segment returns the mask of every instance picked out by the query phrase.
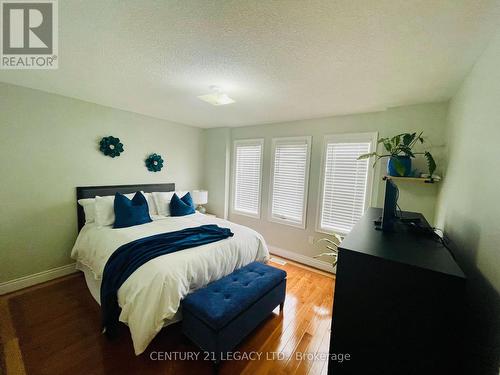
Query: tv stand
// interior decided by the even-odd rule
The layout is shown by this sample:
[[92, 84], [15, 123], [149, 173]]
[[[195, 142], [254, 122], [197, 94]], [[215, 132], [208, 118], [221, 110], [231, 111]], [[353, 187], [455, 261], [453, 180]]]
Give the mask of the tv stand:
[[374, 229], [373, 222], [381, 216], [381, 209], [370, 208], [341, 243], [339, 250], [335, 288], [330, 353], [350, 353], [350, 360], [340, 363], [332, 360], [330, 355], [329, 374], [339, 375], [346, 374], [460, 374], [462, 368], [460, 364], [462, 333], [462, 301], [465, 284], [464, 275], [446, 248], [433, 237], [431, 228], [422, 214], [405, 212], [403, 218], [409, 219], [423, 231], [412, 230], [412, 225], [398, 220], [392, 232], [385, 232]]
[[[412, 213], [406, 212], [402, 212], [402, 217], [398, 217], [393, 219], [395, 224], [401, 223], [405, 224], [406, 223], [412, 223], [420, 225], [420, 223], [422, 223], [421, 215], [419, 214], [416, 215]], [[383, 230], [382, 228], [382, 224], [383, 216], [379, 216], [378, 218], [373, 221], [375, 229], [378, 230]], [[425, 220], [424, 227], [428, 227], [432, 229]]]

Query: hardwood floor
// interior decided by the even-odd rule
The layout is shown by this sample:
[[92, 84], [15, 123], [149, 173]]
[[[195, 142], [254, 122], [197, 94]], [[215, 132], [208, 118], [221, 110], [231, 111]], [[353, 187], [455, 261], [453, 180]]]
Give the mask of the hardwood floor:
[[[181, 333], [180, 324], [167, 327], [161, 331], [142, 355], [134, 356], [128, 327], [122, 326], [119, 338], [111, 341], [100, 333], [100, 318], [99, 305], [91, 298], [82, 274], [76, 274], [0, 298], [0, 334], [8, 372], [14, 374], [159, 374], [211, 374], [213, 370], [211, 362], [203, 360], [203, 354]], [[327, 374], [326, 358], [313, 358], [315, 353], [328, 353], [329, 344], [334, 278], [288, 263], [283, 266], [271, 264], [288, 272], [287, 293], [283, 314], [279, 314], [278, 309], [235, 349], [235, 355], [239, 354], [244, 358], [223, 361], [218, 374]], [[178, 360], [152, 360], [169, 354], [178, 355]], [[182, 360], [188, 353], [199, 358], [188, 360]], [[253, 356], [256, 361], [242, 356]]]

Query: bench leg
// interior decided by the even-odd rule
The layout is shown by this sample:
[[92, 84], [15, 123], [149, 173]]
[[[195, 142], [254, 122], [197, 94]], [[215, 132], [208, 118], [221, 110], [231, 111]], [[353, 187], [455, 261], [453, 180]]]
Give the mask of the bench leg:
[[284, 302], [281, 302], [279, 306], [280, 314], [283, 312], [284, 304]]
[[219, 374], [219, 370], [220, 360], [216, 360], [218, 361], [213, 361], [212, 364], [212, 372], [214, 375], [218, 375]]
[[221, 353], [216, 353], [216, 356], [212, 362], [212, 372], [214, 375], [218, 375], [219, 373], [220, 366], [221, 360]]

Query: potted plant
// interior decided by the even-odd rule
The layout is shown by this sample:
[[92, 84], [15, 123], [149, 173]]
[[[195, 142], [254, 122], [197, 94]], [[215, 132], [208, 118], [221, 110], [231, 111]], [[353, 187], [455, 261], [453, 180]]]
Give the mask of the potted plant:
[[333, 234], [334, 241], [328, 238], [322, 238], [317, 241], [316, 244], [318, 244], [322, 242], [326, 242], [325, 247], [331, 251], [325, 252], [324, 252], [315, 256], [315, 258], [318, 258], [323, 256], [327, 256], [332, 257], [332, 267], [335, 267], [337, 263], [338, 257], [338, 247], [342, 241], [343, 237], [337, 234]]
[[430, 177], [432, 176], [436, 168], [436, 164], [432, 155], [429, 151], [417, 152], [413, 151], [413, 147], [419, 142], [422, 144], [424, 143], [423, 132], [418, 133], [405, 133], [399, 134], [390, 138], [381, 138], [378, 140], [378, 144], [382, 143], [387, 153], [381, 154], [374, 152], [362, 155], [358, 157], [358, 160], [369, 158], [373, 156], [376, 158], [375, 163], [382, 158], [388, 157], [387, 172], [389, 176], [404, 177], [412, 176], [412, 163], [411, 159], [418, 155], [424, 155], [426, 159]]

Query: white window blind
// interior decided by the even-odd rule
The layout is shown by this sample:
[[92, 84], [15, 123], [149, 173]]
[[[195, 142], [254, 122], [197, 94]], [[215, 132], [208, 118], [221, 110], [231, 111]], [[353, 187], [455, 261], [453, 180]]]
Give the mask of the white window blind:
[[270, 211], [270, 220], [301, 227], [305, 227], [305, 217], [308, 177], [309, 171], [310, 137], [298, 137], [296, 138], [289, 138], [273, 139], [273, 158], [270, 196], [271, 200]]
[[368, 200], [368, 191], [371, 186], [371, 167], [368, 159], [356, 160], [362, 154], [371, 152], [376, 136], [370, 133], [365, 136], [361, 135], [352, 135], [353, 140], [351, 142], [348, 135], [337, 137], [328, 137], [325, 142], [323, 174], [323, 190], [320, 214], [320, 231], [348, 233], [364, 213]]
[[233, 211], [251, 216], [260, 217], [260, 196], [261, 184], [262, 162], [263, 140], [245, 140], [243, 141], [235, 141], [234, 148], [234, 182]]

